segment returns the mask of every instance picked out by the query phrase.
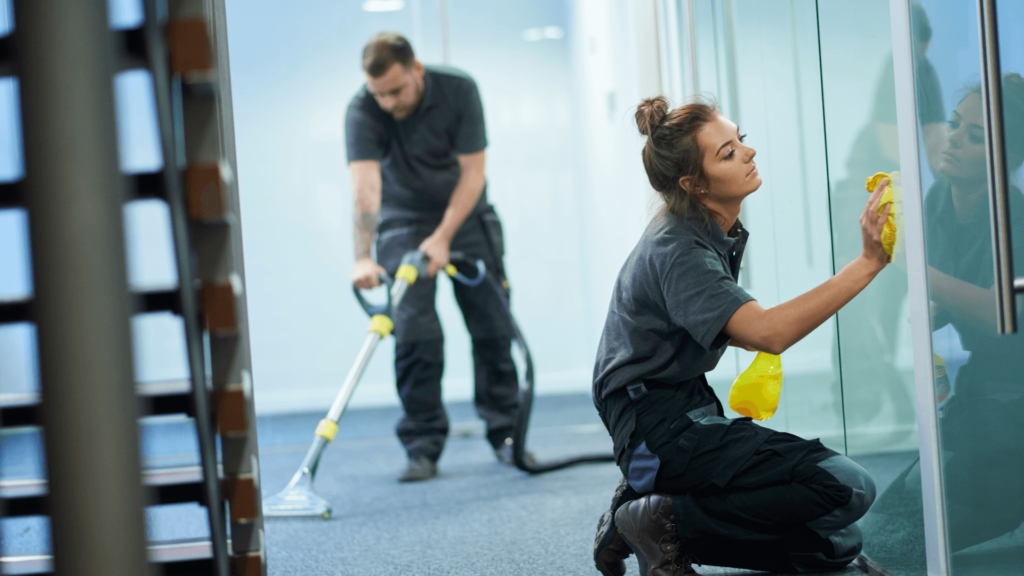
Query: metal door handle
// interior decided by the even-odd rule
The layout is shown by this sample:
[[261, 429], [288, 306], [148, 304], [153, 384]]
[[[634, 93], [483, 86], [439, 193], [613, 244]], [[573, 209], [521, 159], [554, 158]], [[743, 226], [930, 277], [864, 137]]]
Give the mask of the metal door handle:
[[1014, 278], [1010, 215], [1009, 208], [1009, 190], [1002, 116], [1002, 99], [997, 22], [996, 17], [995, 0], [978, 0], [979, 28], [979, 37], [981, 45], [981, 84], [985, 129], [989, 191], [991, 208], [993, 260], [997, 304], [997, 333], [1002, 334], [1017, 333], [1015, 295], [1024, 292], [1024, 278]]

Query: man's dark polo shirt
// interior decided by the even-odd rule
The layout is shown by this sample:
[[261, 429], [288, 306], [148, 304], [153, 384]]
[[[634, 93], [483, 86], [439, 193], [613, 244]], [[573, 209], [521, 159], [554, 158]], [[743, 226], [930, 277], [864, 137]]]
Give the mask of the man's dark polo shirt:
[[[346, 137], [348, 161], [375, 160], [380, 161], [382, 180], [381, 220], [409, 219], [440, 222], [461, 174], [457, 156], [482, 151], [487, 145], [482, 104], [475, 82], [465, 72], [449, 67], [427, 66], [424, 81], [424, 92], [419, 107], [407, 118], [399, 122], [382, 110], [365, 86], [352, 98], [346, 116]], [[478, 213], [488, 206], [485, 187], [473, 213]]]
[[[593, 400], [613, 438], [616, 457], [621, 461], [634, 429], [635, 413], [625, 387], [642, 382], [674, 384], [690, 380], [713, 369], [725, 351], [730, 337], [721, 331], [740, 305], [754, 299], [736, 283], [748, 234], [738, 219], [728, 236], [712, 221], [709, 225], [663, 212], [653, 219], [623, 266], [617, 279], [599, 346], [594, 371]], [[691, 383], [681, 393], [693, 395], [688, 411], [717, 402], [709, 388]]]

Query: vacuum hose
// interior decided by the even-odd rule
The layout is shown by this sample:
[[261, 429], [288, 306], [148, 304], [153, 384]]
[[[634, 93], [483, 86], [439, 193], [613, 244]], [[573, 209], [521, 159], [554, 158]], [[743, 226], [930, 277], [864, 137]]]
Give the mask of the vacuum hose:
[[[515, 418], [512, 438], [512, 452], [514, 465], [519, 469], [530, 474], [538, 474], [553, 471], [580, 464], [602, 462], [615, 462], [614, 454], [588, 454], [547, 462], [532, 462], [527, 458], [526, 437], [532, 411], [534, 391], [534, 368], [531, 354], [519, 326], [511, 312], [508, 294], [505, 288], [494, 275], [488, 274], [482, 260], [472, 261], [457, 253], [451, 253], [450, 258], [451, 263], [445, 271], [455, 280], [470, 286], [487, 284], [499, 300], [503, 314], [507, 321], [511, 330], [513, 341], [519, 349], [524, 359], [525, 369], [519, 383], [517, 412]], [[459, 264], [476, 267], [477, 273], [475, 277], [469, 278], [458, 272]]]

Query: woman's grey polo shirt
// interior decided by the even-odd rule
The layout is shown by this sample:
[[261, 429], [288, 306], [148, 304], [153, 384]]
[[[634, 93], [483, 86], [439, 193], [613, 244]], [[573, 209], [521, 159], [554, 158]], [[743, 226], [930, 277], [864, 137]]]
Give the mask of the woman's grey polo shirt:
[[[348, 161], [375, 160], [380, 162], [382, 181], [381, 220], [400, 220], [441, 221], [461, 174], [458, 155], [475, 153], [485, 149], [487, 144], [482, 103], [476, 84], [470, 76], [455, 68], [440, 66], [426, 66], [422, 99], [416, 110], [406, 119], [399, 121], [381, 109], [365, 86], [352, 98], [347, 110], [345, 124]], [[486, 185], [473, 213], [485, 210], [488, 206]]]
[[[594, 370], [593, 399], [614, 440], [615, 452], [620, 464], [634, 429], [634, 413], [626, 387], [645, 382], [671, 385], [691, 380], [713, 369], [724, 352], [730, 337], [721, 331], [737, 309], [753, 298], [736, 283], [748, 234], [738, 219], [727, 235], [715, 222], [704, 223], [662, 212], [652, 220], [623, 266], [616, 282], [599, 346]], [[680, 391], [693, 394], [693, 410], [715, 402], [706, 386], [692, 385], [693, 389]]]

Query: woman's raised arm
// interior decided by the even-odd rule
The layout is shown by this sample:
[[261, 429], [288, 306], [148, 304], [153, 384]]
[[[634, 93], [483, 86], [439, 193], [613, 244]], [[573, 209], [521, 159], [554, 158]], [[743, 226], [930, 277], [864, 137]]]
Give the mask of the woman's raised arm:
[[827, 281], [811, 290], [789, 301], [766, 310], [755, 301], [748, 302], [737, 309], [723, 330], [731, 337], [756, 349], [774, 354], [780, 354], [822, 324], [863, 290], [870, 282], [889, 262], [889, 257], [882, 247], [880, 236], [891, 206], [887, 205], [881, 214], [878, 213], [879, 202], [888, 183], [887, 179], [882, 181], [870, 197], [860, 218], [863, 243], [862, 254]]

